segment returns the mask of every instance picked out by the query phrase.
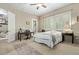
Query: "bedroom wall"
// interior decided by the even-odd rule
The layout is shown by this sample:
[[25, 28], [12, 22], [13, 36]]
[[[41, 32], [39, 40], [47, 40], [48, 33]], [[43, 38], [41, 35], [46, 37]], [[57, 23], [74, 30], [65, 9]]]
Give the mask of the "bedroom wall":
[[[5, 11], [10, 11], [15, 14], [15, 19], [16, 17], [15, 23], [16, 33], [20, 27], [24, 29], [29, 28], [31, 28], [31, 21], [33, 17], [34, 18], [38, 19], [38, 17], [34, 15], [29, 14], [22, 11], [16, 9], [6, 3], [0, 3], [0, 8], [7, 10]], [[29, 25], [26, 25], [26, 21], [29, 21], [30, 23]]]
[[[67, 11], [71, 11], [71, 15], [72, 23], [72, 29], [75, 33], [75, 35], [79, 37], [79, 27], [78, 29], [79, 23], [77, 21], [77, 16], [79, 16], [79, 7], [78, 9], [79, 5], [79, 4], [75, 3], [77, 4], [71, 4], [66, 6], [53, 11], [41, 16], [39, 22], [40, 27], [39, 25], [39, 30], [40, 32], [43, 27], [43, 20], [42, 19], [47, 17], [56, 15]], [[79, 43], [79, 38], [75, 38], [75, 42], [78, 43]], [[68, 37], [66, 38], [68, 42], [70, 41], [71, 43], [71, 41], [70, 37]]]
[[[15, 24], [16, 36], [16, 40], [17, 38], [17, 33], [19, 28], [26, 29], [31, 29], [32, 25], [32, 20], [31, 22], [32, 18], [38, 19], [38, 17], [34, 15], [29, 14], [22, 11], [18, 10], [15, 8], [14, 8], [6, 3], [0, 3], [0, 8], [5, 9], [7, 11], [9, 11], [15, 14]], [[28, 25], [26, 25], [26, 21], [29, 21], [30, 24]]]
[[76, 17], [79, 16], [79, 7], [78, 9], [79, 5], [79, 4], [71, 4], [66, 6], [53, 11], [41, 16], [39, 21], [39, 23], [40, 21], [39, 26], [40, 24], [39, 31], [43, 28], [42, 24], [43, 26], [43, 20], [42, 19], [47, 17], [52, 16], [59, 14], [60, 14], [67, 11], [71, 11], [72, 15], [71, 13], [72, 21], [73, 25], [75, 21], [76, 23]]

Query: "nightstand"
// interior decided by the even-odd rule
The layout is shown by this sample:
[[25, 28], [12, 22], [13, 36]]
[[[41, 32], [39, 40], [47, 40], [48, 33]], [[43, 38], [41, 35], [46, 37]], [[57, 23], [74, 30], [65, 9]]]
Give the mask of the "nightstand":
[[73, 32], [71, 33], [62, 33], [62, 42], [65, 41], [65, 35], [72, 36], [72, 43], [74, 43], [74, 33]]

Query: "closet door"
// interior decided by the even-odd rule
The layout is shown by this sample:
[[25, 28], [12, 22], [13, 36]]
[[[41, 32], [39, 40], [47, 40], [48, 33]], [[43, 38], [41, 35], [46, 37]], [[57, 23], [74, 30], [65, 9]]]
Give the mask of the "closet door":
[[12, 12], [8, 12], [8, 42], [14, 41], [15, 39], [15, 16]]

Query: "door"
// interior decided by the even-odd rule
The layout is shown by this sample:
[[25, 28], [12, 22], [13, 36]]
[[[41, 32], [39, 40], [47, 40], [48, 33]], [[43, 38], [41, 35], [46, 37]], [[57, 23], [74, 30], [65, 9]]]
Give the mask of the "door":
[[34, 33], [38, 32], [38, 20], [36, 19], [32, 19], [32, 30]]
[[15, 16], [12, 12], [8, 12], [8, 42], [14, 41], [15, 39]]

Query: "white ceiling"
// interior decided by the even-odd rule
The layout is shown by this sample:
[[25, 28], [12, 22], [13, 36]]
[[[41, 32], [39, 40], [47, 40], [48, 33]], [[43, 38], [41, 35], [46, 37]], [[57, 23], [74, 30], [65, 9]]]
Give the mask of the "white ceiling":
[[11, 5], [16, 8], [20, 10], [28, 13], [31, 14], [35, 15], [40, 16], [49, 12], [53, 11], [57, 9], [65, 6], [71, 4], [69, 3], [46, 3], [44, 4], [48, 7], [46, 8], [42, 8], [42, 7], [37, 10], [35, 6], [31, 6], [30, 4], [26, 3], [12, 3], [9, 5]]

